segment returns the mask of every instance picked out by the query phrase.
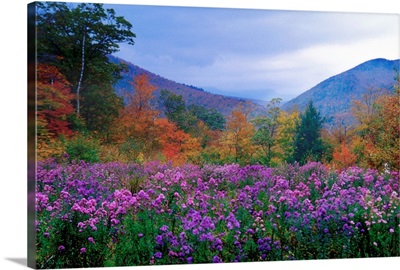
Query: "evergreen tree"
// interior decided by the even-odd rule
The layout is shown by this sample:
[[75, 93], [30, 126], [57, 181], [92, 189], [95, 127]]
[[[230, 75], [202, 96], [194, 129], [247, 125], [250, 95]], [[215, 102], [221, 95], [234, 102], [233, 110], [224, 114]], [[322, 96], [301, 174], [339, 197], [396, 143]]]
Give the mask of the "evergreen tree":
[[312, 101], [310, 101], [306, 108], [305, 112], [300, 116], [300, 122], [296, 129], [296, 133], [294, 143], [294, 147], [293, 160], [298, 162], [302, 165], [309, 161], [321, 161], [324, 153], [327, 148], [323, 141], [321, 137], [321, 132], [323, 121], [323, 119], [320, 114], [314, 106]]

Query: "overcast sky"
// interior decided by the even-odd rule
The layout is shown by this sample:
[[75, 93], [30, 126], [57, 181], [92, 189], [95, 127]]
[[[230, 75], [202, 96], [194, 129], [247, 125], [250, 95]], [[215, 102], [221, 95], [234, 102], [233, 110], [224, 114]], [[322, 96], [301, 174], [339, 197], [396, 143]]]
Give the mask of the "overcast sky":
[[121, 45], [121, 49], [117, 56], [155, 73], [178, 82], [197, 86], [209, 91], [218, 91], [222, 94], [255, 98], [265, 100], [278, 96], [286, 100], [292, 98], [314, 86], [321, 81], [371, 59], [382, 58], [393, 60], [399, 58], [399, 15], [385, 14], [291, 11], [254, 10], [250, 9], [216, 8], [170, 7], [130, 5], [105, 5], [114, 8], [118, 14], [123, 16], [133, 24], [133, 31], [137, 36], [134, 46]]

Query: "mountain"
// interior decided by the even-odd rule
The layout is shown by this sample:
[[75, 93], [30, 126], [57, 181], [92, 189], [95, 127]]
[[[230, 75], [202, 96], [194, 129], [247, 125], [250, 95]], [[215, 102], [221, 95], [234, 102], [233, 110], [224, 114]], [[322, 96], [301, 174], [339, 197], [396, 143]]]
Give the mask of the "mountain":
[[[110, 61], [114, 63], [124, 63], [127, 67], [127, 71], [122, 73], [122, 78], [113, 86], [116, 90], [117, 94], [121, 95], [123, 91], [134, 91], [129, 82], [132, 81], [135, 76], [142, 74], [146, 74], [151, 84], [157, 87], [157, 89], [154, 94], [156, 101], [160, 97], [161, 91], [165, 89], [178, 95], [181, 95], [187, 106], [193, 104], [205, 107], [210, 109], [213, 108], [217, 110], [224, 115], [229, 115], [232, 110], [242, 104], [246, 108], [250, 108], [255, 114], [258, 111], [262, 110], [262, 106], [249, 99], [230, 97], [211, 93], [195, 86], [178, 83], [160, 76], [124, 60], [114, 56], [109, 56]], [[155, 103], [155, 107], [159, 105]], [[161, 110], [158, 106], [157, 108]]]
[[337, 75], [331, 77], [323, 81], [312, 88], [293, 99], [282, 105], [282, 109], [289, 110], [295, 107], [302, 112], [311, 99], [322, 115], [329, 118], [339, 115], [345, 115], [349, 114], [352, 104], [352, 100], [360, 99], [367, 89], [383, 89], [392, 90], [395, 84], [395, 79], [396, 73], [399, 69], [400, 60], [388, 60], [380, 58], [365, 62], [351, 69]]
[[[378, 58], [363, 63], [353, 68], [325, 80], [293, 99], [283, 104], [281, 108], [288, 111], [294, 108], [303, 111], [311, 99], [322, 115], [328, 119], [332, 119], [336, 117], [352, 117], [350, 111], [353, 100], [360, 99], [367, 89], [383, 89], [392, 90], [395, 83], [396, 70], [399, 71], [400, 60], [390, 60]], [[127, 71], [122, 73], [122, 78], [116, 83], [115, 87], [117, 94], [122, 94], [123, 91], [135, 91], [129, 83], [136, 76], [140, 74], [147, 74], [151, 84], [155, 85], [157, 89], [154, 94], [156, 102], [160, 96], [161, 90], [165, 89], [174, 93], [182, 96], [187, 105], [194, 104], [208, 108], [214, 108], [224, 115], [229, 115], [231, 111], [241, 105], [252, 110], [252, 116], [258, 115], [263, 109], [262, 102], [255, 100], [234, 97], [211, 93], [197, 87], [176, 82], [162, 77], [124, 60], [113, 56], [109, 56], [110, 61], [116, 63], [124, 63], [127, 67]]]

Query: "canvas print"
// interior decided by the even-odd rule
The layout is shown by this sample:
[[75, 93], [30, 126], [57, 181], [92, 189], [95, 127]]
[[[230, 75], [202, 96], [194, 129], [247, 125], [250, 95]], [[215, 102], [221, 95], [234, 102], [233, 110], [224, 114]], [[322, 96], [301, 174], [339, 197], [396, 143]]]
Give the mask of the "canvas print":
[[400, 206], [399, 183], [400, 157], [399, 14], [377, 14], [136, 5], [54, 2], [35, 2], [28, 5], [28, 140], [28, 231], [28, 261], [30, 267], [39, 269], [229, 263], [384, 257], [400, 257]]

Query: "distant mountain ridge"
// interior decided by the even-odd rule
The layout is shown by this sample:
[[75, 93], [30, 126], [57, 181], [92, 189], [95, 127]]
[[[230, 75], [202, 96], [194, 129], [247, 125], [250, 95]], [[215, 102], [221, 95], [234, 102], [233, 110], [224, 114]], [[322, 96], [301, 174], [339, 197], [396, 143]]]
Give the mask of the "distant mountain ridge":
[[283, 104], [281, 108], [285, 110], [290, 110], [293, 108], [303, 111], [311, 99], [320, 112], [322, 116], [329, 117], [341, 114], [349, 114], [352, 104], [352, 100], [361, 98], [368, 88], [394, 90], [396, 71], [399, 71], [400, 59], [394, 60], [390, 60], [379, 58], [367, 61], [355, 67], [325, 80], [293, 99]]
[[[325, 80], [291, 100], [281, 105], [282, 110], [290, 111], [294, 108], [302, 112], [311, 99], [320, 112], [322, 116], [328, 119], [340, 115], [344, 117], [351, 117], [350, 110], [352, 106], [352, 101], [361, 98], [368, 88], [393, 90], [396, 80], [395, 81], [396, 71], [400, 71], [400, 59], [394, 60], [390, 60], [380, 58], [367, 61], [339, 74], [333, 76]], [[161, 90], [165, 89], [174, 93], [182, 96], [187, 105], [194, 104], [208, 108], [213, 108], [225, 115], [229, 115], [231, 111], [241, 105], [253, 111], [252, 116], [259, 115], [264, 109], [262, 102], [256, 100], [240, 98], [211, 93], [199, 87], [178, 83], [155, 74], [125, 60], [113, 56], [109, 56], [110, 61], [117, 63], [126, 63], [128, 70], [122, 74], [122, 79], [118, 81], [115, 87], [117, 94], [121, 94], [124, 90], [133, 91], [132, 87], [129, 83], [134, 77], [140, 74], [146, 74], [151, 82], [157, 89], [154, 94], [157, 101], [160, 96]]]
[[201, 88], [194, 86], [178, 83], [160, 76], [144, 69], [127, 61], [114, 56], [109, 56], [110, 61], [114, 63], [123, 63], [127, 65], [128, 70], [122, 73], [122, 79], [120, 79], [114, 87], [116, 90], [117, 94], [121, 94], [124, 90], [129, 91], [133, 91], [132, 87], [129, 83], [136, 75], [145, 74], [148, 76], [150, 83], [157, 87], [157, 89], [154, 94], [156, 101], [160, 96], [162, 90], [167, 90], [181, 96], [187, 105], [194, 104], [208, 108], [214, 108], [224, 115], [229, 115], [231, 111], [241, 105], [256, 112], [261, 110], [262, 106], [248, 99], [224, 96], [223, 95], [215, 94], [205, 91]]

